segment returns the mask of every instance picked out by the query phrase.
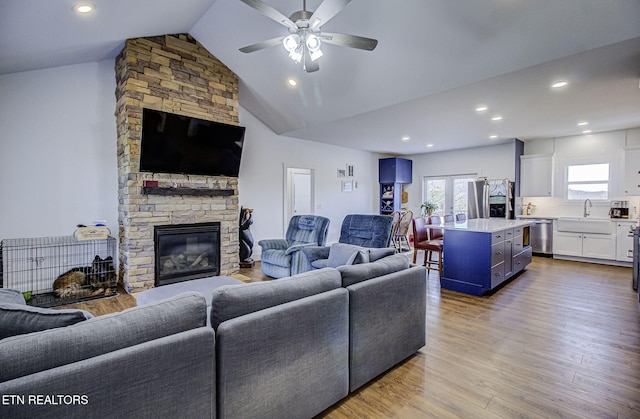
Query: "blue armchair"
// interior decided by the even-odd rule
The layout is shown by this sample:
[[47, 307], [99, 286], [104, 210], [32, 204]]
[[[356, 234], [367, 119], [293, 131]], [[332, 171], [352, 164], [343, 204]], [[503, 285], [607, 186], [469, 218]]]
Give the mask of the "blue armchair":
[[[311, 268], [317, 269], [329, 266], [334, 267], [347, 263], [358, 263], [377, 260], [377, 259], [395, 253], [394, 249], [389, 248], [391, 236], [393, 217], [388, 215], [349, 214], [344, 218], [341, 228], [341, 234], [339, 240], [340, 245], [324, 246], [306, 246], [303, 251]], [[354, 252], [367, 249], [368, 257], [359, 256], [354, 258]], [[380, 249], [375, 251], [370, 249]]]
[[266, 275], [275, 278], [280, 278], [311, 270], [312, 268], [301, 250], [308, 246], [324, 246], [330, 221], [328, 218], [311, 215], [296, 215], [291, 218], [286, 234], [286, 239], [274, 239], [262, 240], [257, 243], [262, 247], [261, 260], [261, 270]]

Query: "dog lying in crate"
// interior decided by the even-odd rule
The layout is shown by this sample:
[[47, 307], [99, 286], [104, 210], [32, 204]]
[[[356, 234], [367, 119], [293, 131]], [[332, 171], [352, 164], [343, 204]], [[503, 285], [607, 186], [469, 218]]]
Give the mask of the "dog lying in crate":
[[63, 299], [91, 297], [103, 294], [106, 296], [111, 295], [116, 284], [115, 269], [113, 263], [113, 258], [109, 256], [103, 259], [96, 255], [91, 266], [74, 268], [60, 275], [53, 283], [53, 291], [55, 295]]

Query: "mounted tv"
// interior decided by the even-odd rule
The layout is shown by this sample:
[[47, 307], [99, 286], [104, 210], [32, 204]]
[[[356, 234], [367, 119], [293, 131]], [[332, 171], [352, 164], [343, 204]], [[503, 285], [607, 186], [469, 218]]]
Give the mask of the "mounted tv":
[[149, 172], [238, 177], [244, 139], [245, 127], [231, 125], [149, 109], [143, 109], [140, 172]]

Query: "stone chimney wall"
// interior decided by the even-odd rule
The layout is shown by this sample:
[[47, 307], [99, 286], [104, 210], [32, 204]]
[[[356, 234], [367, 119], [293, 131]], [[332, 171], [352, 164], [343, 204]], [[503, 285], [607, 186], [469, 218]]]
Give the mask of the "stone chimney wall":
[[[138, 292], [154, 286], [154, 226], [221, 221], [221, 258], [220, 275], [228, 275], [238, 271], [239, 267], [239, 214], [237, 178], [229, 177], [150, 173], [141, 173], [139, 169], [140, 147], [142, 131], [142, 109], [147, 108], [234, 125], [238, 125], [238, 77], [213, 56], [189, 34], [179, 34], [133, 39], [129, 39], [116, 60], [117, 135], [119, 190], [119, 241], [120, 277], [129, 291]], [[228, 196], [209, 196], [214, 194], [181, 194], [177, 188], [233, 190], [233, 194]], [[145, 193], [144, 181], [157, 181], [159, 187], [170, 194]]]

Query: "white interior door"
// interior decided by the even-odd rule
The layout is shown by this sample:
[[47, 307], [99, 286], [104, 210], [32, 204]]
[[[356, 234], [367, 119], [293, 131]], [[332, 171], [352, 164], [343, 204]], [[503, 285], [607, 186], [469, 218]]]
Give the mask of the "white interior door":
[[284, 227], [286, 233], [290, 218], [295, 215], [310, 214], [314, 214], [314, 174], [312, 169], [298, 168], [287, 168], [286, 173], [285, 213]]

